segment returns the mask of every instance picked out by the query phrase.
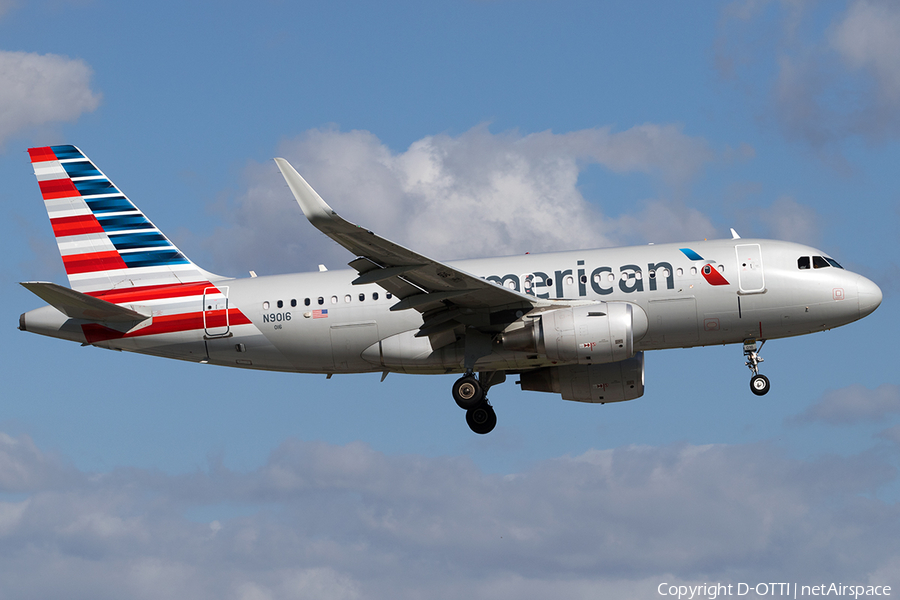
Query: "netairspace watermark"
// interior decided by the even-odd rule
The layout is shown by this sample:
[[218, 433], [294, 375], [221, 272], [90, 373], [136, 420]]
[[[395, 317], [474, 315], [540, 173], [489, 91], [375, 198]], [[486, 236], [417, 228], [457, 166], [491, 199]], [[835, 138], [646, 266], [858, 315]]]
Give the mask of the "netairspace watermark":
[[843, 597], [857, 599], [862, 597], [891, 596], [891, 586], [861, 585], [846, 585], [842, 583], [822, 583], [815, 585], [804, 585], [788, 582], [762, 583], [750, 584], [746, 583], [726, 584], [719, 583], [695, 585], [678, 585], [665, 582], [659, 584], [657, 591], [660, 596], [670, 596], [679, 600], [707, 599], [712, 600], [722, 597], [755, 595], [750, 597], [789, 597], [793, 598], [827, 596]]

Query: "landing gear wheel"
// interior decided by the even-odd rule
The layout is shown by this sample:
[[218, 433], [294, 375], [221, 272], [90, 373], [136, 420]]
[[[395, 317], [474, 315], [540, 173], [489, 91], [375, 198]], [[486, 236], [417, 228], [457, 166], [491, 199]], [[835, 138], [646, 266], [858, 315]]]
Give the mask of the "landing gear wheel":
[[763, 362], [763, 358], [759, 355], [766, 340], [763, 340], [759, 347], [756, 346], [758, 340], [752, 339], [745, 339], [743, 345], [743, 352], [747, 360], [746, 364], [753, 374], [750, 381], [750, 386], [751, 390], [755, 395], [760, 396], [764, 395], [770, 390], [770, 384], [768, 378], [763, 375], [759, 374], [759, 363]]
[[467, 375], [454, 382], [452, 389], [452, 394], [454, 399], [459, 407], [465, 410], [469, 410], [474, 408], [484, 400], [484, 392], [481, 385], [475, 377], [471, 375]]
[[753, 393], [758, 396], [766, 395], [770, 388], [770, 383], [767, 377], [758, 373], [752, 377], [750, 381], [750, 387]]
[[478, 434], [486, 434], [492, 431], [496, 425], [497, 421], [496, 415], [492, 407], [486, 401], [466, 411], [466, 421], [471, 430]]

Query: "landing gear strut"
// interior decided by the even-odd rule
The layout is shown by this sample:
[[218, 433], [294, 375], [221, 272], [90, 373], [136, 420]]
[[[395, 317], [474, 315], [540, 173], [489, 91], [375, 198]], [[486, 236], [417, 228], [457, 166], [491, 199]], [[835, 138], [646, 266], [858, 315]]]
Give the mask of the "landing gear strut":
[[481, 372], [477, 378], [473, 372], [469, 371], [452, 385], [452, 394], [458, 406], [466, 411], [466, 421], [472, 431], [479, 434], [486, 434], [493, 430], [497, 421], [496, 415], [486, 396], [488, 389], [493, 385], [505, 381], [505, 372]]
[[764, 395], [770, 390], [770, 382], [766, 376], [759, 374], [759, 363], [764, 362], [763, 358], [758, 355], [765, 343], [763, 339], [758, 349], [756, 340], [744, 340], [743, 351], [747, 360], [746, 364], [753, 374], [750, 381], [750, 386], [751, 390], [755, 395], [760, 396]]

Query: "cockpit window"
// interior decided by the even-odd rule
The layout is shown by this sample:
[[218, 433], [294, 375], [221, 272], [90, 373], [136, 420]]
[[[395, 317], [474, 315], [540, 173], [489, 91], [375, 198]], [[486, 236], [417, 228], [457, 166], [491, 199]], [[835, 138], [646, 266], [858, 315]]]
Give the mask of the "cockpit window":
[[824, 257], [818, 256], [813, 256], [813, 266], [815, 269], [824, 268], [831, 266], [825, 259]]
[[806, 256], [801, 256], [803, 257], [798, 258], [797, 264], [799, 269], [810, 269], [810, 257]]
[[825, 256], [825, 260], [832, 266], [836, 268], [843, 269], [843, 267], [833, 259], [826, 257]]

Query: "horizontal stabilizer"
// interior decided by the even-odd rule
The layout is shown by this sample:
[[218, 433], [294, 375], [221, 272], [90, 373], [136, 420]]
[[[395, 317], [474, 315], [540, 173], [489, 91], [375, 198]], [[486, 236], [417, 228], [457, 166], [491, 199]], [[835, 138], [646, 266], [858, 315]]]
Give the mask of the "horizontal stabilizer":
[[110, 323], [143, 321], [149, 318], [150, 314], [145, 314], [50, 282], [22, 282], [21, 285], [69, 317], [96, 322]]

